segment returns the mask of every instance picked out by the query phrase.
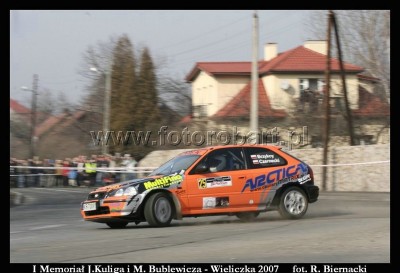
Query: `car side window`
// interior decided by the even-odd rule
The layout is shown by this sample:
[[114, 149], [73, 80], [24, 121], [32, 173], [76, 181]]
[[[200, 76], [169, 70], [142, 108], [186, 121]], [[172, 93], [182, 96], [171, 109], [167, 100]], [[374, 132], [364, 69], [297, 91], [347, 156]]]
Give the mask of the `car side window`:
[[272, 167], [277, 166], [286, 165], [287, 161], [282, 157], [276, 153], [266, 148], [253, 147], [251, 148], [246, 148], [246, 154], [247, 160], [249, 163], [249, 168], [254, 168], [252, 169], [259, 168]]
[[243, 154], [243, 148], [231, 148], [229, 149], [221, 149], [210, 152], [205, 158], [198, 163], [198, 166], [207, 166], [202, 170], [196, 169], [197, 165], [190, 174], [199, 173], [208, 173], [229, 171], [245, 169], [246, 165]]

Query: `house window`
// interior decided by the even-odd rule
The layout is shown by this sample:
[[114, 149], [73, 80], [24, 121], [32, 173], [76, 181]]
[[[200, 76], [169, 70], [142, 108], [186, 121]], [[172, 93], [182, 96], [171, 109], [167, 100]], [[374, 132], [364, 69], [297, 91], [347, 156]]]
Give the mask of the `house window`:
[[309, 112], [317, 111], [322, 103], [323, 91], [324, 86], [324, 82], [322, 79], [314, 78], [309, 79], [303, 78], [299, 80], [300, 102], [300, 110], [304, 111]]
[[193, 105], [193, 117], [198, 118], [207, 117], [207, 105]]
[[299, 89], [300, 91], [300, 96], [305, 90], [309, 90], [314, 92], [318, 92], [322, 93], [323, 89], [325, 84], [323, 79], [319, 79], [315, 78], [307, 79], [304, 78], [300, 79]]

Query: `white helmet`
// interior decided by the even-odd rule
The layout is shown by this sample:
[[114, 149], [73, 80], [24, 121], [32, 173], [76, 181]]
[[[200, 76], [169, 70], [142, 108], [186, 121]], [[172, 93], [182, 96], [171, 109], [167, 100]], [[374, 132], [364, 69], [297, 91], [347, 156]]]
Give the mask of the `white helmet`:
[[210, 167], [210, 171], [212, 172], [216, 172], [224, 170], [226, 167], [226, 158], [224, 156], [220, 155], [214, 157], [214, 161]]

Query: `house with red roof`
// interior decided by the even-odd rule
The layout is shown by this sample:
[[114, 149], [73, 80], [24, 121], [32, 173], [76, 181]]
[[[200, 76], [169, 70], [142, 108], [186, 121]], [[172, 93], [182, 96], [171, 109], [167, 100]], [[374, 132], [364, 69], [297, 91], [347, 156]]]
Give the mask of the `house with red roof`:
[[[326, 41], [306, 41], [304, 45], [279, 53], [277, 43], [267, 43], [264, 48], [264, 59], [258, 62], [258, 113], [259, 119], [279, 121], [279, 124], [287, 124], [292, 125], [299, 121], [299, 114], [305, 114], [323, 117], [322, 105], [324, 94], [327, 45]], [[241, 119], [249, 119], [250, 113], [251, 71], [251, 62], [198, 62], [188, 74], [185, 80], [192, 85], [192, 98], [193, 116], [194, 120], [201, 118], [213, 121], [220, 124]], [[354, 117], [383, 118], [381, 125], [387, 126], [389, 115], [389, 104], [374, 93], [374, 86], [380, 80], [362, 75], [365, 68], [346, 62], [344, 64], [349, 105]], [[344, 104], [344, 97], [340, 72], [340, 64], [338, 59], [332, 58], [331, 63], [330, 101], [333, 115], [338, 115], [343, 122]], [[358, 128], [358, 134], [362, 134], [365, 121]]]
[[[92, 153], [95, 149], [89, 146], [92, 142], [89, 132], [91, 128], [96, 128], [97, 125], [90, 121], [85, 111], [80, 110], [73, 112], [65, 111], [57, 115], [47, 115], [47, 118], [41, 113], [42, 120], [38, 120], [34, 133], [35, 141], [35, 148], [36, 156], [43, 158], [62, 158], [75, 156], [82, 153]], [[10, 153], [12, 157], [21, 158], [29, 158], [30, 143], [31, 113], [30, 109], [24, 106], [15, 100], [10, 99]]]
[[31, 117], [31, 113], [30, 109], [26, 107], [20, 103], [16, 100], [10, 98], [10, 119], [14, 119], [21, 120], [27, 122], [29, 122]]

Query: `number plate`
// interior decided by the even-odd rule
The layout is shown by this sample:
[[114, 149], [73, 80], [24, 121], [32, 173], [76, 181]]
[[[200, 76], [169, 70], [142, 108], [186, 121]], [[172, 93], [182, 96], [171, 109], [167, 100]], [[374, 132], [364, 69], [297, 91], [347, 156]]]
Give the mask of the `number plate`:
[[96, 202], [93, 202], [89, 203], [84, 203], [83, 206], [83, 211], [92, 211], [97, 209], [96, 206]]

